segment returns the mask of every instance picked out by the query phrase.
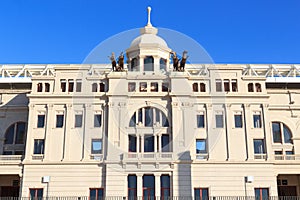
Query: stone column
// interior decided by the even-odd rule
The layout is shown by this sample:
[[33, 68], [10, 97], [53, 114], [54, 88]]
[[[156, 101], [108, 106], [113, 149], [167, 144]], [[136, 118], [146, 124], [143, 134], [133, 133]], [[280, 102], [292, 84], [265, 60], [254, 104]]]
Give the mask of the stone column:
[[160, 182], [160, 176], [161, 174], [156, 173], [154, 174], [155, 178], [155, 195], [156, 197], [160, 197], [161, 196], [160, 192], [161, 194], [160, 187], [161, 183]]
[[135, 174], [137, 175], [137, 197], [142, 197], [143, 195], [143, 175], [144, 174], [140, 173]]

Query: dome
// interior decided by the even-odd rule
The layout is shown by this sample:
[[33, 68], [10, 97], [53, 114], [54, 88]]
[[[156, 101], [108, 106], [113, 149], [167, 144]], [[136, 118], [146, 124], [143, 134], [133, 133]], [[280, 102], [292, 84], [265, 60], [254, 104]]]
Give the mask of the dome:
[[132, 41], [130, 47], [138, 46], [147, 45], [157, 45], [168, 48], [168, 46], [164, 39], [154, 34], [143, 34], [139, 36]]

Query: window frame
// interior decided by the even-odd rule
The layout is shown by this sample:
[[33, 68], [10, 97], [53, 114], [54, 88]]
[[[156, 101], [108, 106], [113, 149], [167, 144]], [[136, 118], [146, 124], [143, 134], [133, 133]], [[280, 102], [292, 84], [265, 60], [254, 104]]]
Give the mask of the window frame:
[[[102, 200], [104, 197], [104, 188], [89, 188], [89, 200]], [[93, 197], [92, 198], [91, 193], [94, 189], [96, 193], [95, 197]], [[102, 196], [97, 195], [99, 194], [99, 190], [100, 191], [102, 192]]]
[[[196, 154], [207, 154], [207, 139], [196, 139]], [[204, 149], [198, 149], [198, 141], [200, 145], [200, 143], [203, 143], [204, 145]]]
[[205, 128], [205, 118], [204, 113], [200, 113], [202, 114], [197, 114], [196, 118], [197, 122], [197, 128]]
[[[194, 187], [194, 200], [208, 200], [209, 198], [209, 188], [203, 187], [204, 188], [200, 187], [196, 187], [195, 189]], [[206, 197], [203, 197], [203, 192], [206, 191], [207, 195]], [[199, 191], [199, 197], [197, 197], [196, 192], [198, 189]]]
[[[255, 112], [257, 113], [253, 113], [253, 128], [262, 128], [262, 117], [260, 112]], [[257, 117], [259, 118], [256, 118]]]
[[[91, 140], [91, 154], [94, 154], [92, 155], [97, 154], [103, 154], [103, 144], [102, 139], [96, 138], [98, 139], [94, 138]], [[96, 143], [97, 141], [100, 145], [100, 150], [94, 149], [94, 143]]]
[[102, 127], [102, 113], [95, 113], [94, 116], [94, 128], [98, 128]]
[[[46, 117], [44, 113], [41, 113], [37, 115], [37, 128], [45, 128], [45, 121]], [[43, 115], [43, 119], [40, 119], [40, 117], [42, 117]], [[41, 125], [40, 123], [41, 121]]]
[[243, 117], [242, 113], [235, 113], [234, 116], [234, 127], [237, 128], [243, 128]]
[[215, 120], [216, 124], [215, 122], [215, 128], [224, 128], [224, 117], [223, 113], [216, 113], [215, 116]]
[[65, 119], [64, 113], [57, 113], [56, 116], [56, 128], [63, 128], [64, 126], [64, 117]]
[[81, 113], [76, 113], [74, 117], [74, 128], [82, 128], [83, 122], [83, 114]]
[[[43, 194], [44, 196], [43, 192], [44, 194], [43, 188], [29, 188], [29, 198], [32, 199], [40, 199], [38, 200], [43, 199]], [[38, 196], [38, 192], [41, 191], [42, 192], [42, 196]], [[34, 197], [31, 196], [31, 192], [34, 191], [35, 195], [34, 193]]]
[[[36, 155], [43, 155], [45, 150], [45, 139], [34, 139], [33, 154]], [[35, 143], [39, 141], [43, 143], [41, 144], [36, 144], [38, 143]]]

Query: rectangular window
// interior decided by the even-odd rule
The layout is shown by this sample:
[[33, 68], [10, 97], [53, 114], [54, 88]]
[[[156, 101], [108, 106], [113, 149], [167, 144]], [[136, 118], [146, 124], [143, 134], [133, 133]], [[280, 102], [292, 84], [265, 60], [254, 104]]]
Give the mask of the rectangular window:
[[255, 200], [268, 200], [269, 198], [269, 189], [267, 188], [255, 188]]
[[204, 115], [202, 114], [198, 115], [197, 116], [197, 128], [204, 128], [205, 126]]
[[81, 92], [82, 88], [82, 80], [81, 79], [77, 79], [76, 82], [76, 92]]
[[240, 114], [235, 114], [234, 117], [235, 124], [235, 128], [242, 128], [243, 125], [242, 120], [242, 115]]
[[140, 92], [147, 92], [147, 83], [145, 82], [141, 82], [140, 85]]
[[91, 153], [94, 154], [102, 154], [102, 140], [100, 139], [92, 139], [91, 148], [92, 146], [91, 151]]
[[37, 92], [42, 92], [43, 88], [43, 84], [42, 83], [38, 83], [37, 86]]
[[254, 139], [254, 154], [265, 154], [265, 148], [264, 139]]
[[43, 189], [39, 188], [33, 188], [35, 189], [30, 188], [29, 190], [30, 194], [30, 200], [34, 200], [39, 199], [37, 200], [42, 200], [43, 196]]
[[135, 175], [128, 175], [128, 200], [136, 200], [137, 198], [137, 176]]
[[105, 83], [102, 82], [99, 84], [100, 88], [100, 92], [105, 92]]
[[204, 139], [196, 139], [196, 153], [199, 154], [206, 154], [207, 152], [206, 144], [206, 140]]
[[150, 135], [145, 135], [144, 138], [144, 152], [154, 152], [154, 136]]
[[90, 193], [89, 200], [102, 200], [104, 195], [103, 188], [90, 188]]
[[96, 84], [98, 83], [93, 83], [92, 86], [92, 92], [97, 92], [98, 85]]
[[60, 80], [61, 84], [61, 92], [66, 92], [66, 80], [64, 79], [62, 79]]
[[74, 80], [73, 79], [69, 79], [68, 82], [68, 92], [73, 92], [74, 90]]
[[254, 114], [253, 117], [253, 124], [254, 128], [261, 128], [262, 127], [261, 120], [261, 115], [259, 114]]
[[194, 191], [194, 200], [207, 200], [209, 199], [208, 188], [195, 188]]
[[169, 200], [170, 198], [170, 176], [168, 175], [161, 175], [160, 179], [161, 185], [161, 200]]
[[44, 139], [35, 139], [34, 142], [34, 152], [32, 153], [37, 154], [44, 154]]
[[57, 114], [56, 117], [56, 128], [62, 128], [64, 124], [64, 115], [62, 114]]
[[45, 83], [45, 92], [50, 92], [50, 84], [49, 83]]
[[135, 92], [136, 90], [136, 83], [132, 82], [129, 82], [128, 85], [128, 92]]
[[45, 124], [45, 115], [44, 114], [40, 114], [39, 116], [38, 114], [37, 127], [38, 128], [44, 128]]
[[223, 114], [216, 114], [215, 116], [216, 124], [216, 128], [223, 128], [224, 126]]
[[161, 142], [162, 152], [170, 152], [170, 144], [169, 146], [170, 140], [170, 136], [167, 134], [162, 134], [161, 140], [162, 140]]
[[129, 135], [128, 138], [129, 142], [128, 151], [131, 152], [137, 152], [136, 146], [137, 142], [137, 137], [134, 135]]
[[229, 92], [230, 90], [230, 83], [229, 79], [224, 79], [224, 90], [225, 92]]
[[156, 82], [152, 82], [151, 85], [151, 92], [158, 92], [158, 83]]
[[231, 80], [232, 92], [237, 92], [238, 90], [237, 83], [237, 79], [233, 79]]
[[145, 126], [148, 127], [152, 127], [153, 125], [153, 108], [147, 107], [143, 110], [145, 110]]
[[75, 117], [75, 127], [77, 128], [82, 127], [82, 123], [83, 115], [81, 114], [76, 114]]
[[272, 126], [273, 138], [273, 142], [276, 143], [280, 143], [282, 142], [281, 131], [280, 123], [276, 122], [272, 122]]
[[222, 92], [222, 80], [220, 79], [216, 79], [216, 83], [215, 81], [216, 85], [216, 92]]
[[102, 115], [100, 114], [95, 114], [94, 117], [94, 127], [101, 127], [102, 123], [101, 122]]
[[169, 83], [165, 82], [163, 83], [162, 84], [162, 92], [169, 92], [170, 91], [169, 87]]

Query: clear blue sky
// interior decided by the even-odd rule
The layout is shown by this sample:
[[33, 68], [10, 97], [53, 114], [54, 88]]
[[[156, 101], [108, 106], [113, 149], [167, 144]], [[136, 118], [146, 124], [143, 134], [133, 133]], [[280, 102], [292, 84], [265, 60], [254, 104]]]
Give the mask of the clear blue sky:
[[98, 0], [0, 0], [0, 63], [82, 63], [84, 59], [94, 47], [107, 38], [126, 30], [142, 27], [146, 24], [146, 9], [149, 4], [152, 8], [152, 25], [175, 30], [190, 36], [204, 47], [216, 63], [300, 63], [300, 0], [294, 0], [172, 0], [134, 0], [120, 1]]

